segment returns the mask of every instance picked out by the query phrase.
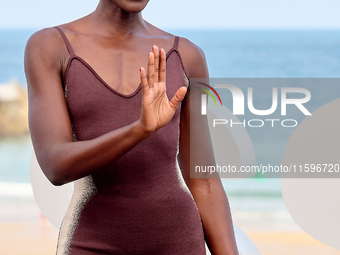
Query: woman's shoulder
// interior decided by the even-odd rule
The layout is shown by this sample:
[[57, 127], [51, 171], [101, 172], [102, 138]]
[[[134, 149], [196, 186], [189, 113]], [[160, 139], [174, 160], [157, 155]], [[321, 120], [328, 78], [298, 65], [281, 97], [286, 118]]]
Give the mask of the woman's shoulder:
[[184, 37], [180, 37], [180, 39], [178, 47], [178, 51], [180, 52], [183, 64], [186, 70], [187, 75], [191, 78], [195, 78], [208, 77], [208, 70], [205, 55], [202, 49], [197, 45], [188, 39]]
[[54, 45], [58, 45], [62, 38], [61, 38], [59, 33], [56, 29], [52, 27], [47, 27], [49, 28], [44, 28], [33, 33], [29, 38], [26, 46], [41, 48], [47, 48], [45, 49], [53, 48]]
[[[66, 44], [62, 34], [66, 34], [68, 39], [69, 35], [69, 32], [72, 31], [73, 24], [79, 23], [81, 19], [70, 22], [58, 25], [51, 27], [46, 27], [39, 30], [32, 34], [29, 38], [26, 45], [26, 50], [40, 51], [45, 55], [49, 57], [55, 57], [59, 59], [64, 58], [68, 56], [68, 52]], [[63, 31], [58, 31], [57, 27], [58, 28]]]
[[64, 33], [68, 33], [68, 32], [72, 31], [72, 27], [76, 24], [81, 23], [82, 18], [68, 23], [61, 24], [53, 27], [49, 27], [43, 28], [37, 31], [31, 35], [27, 42], [27, 46], [35, 46], [46, 50], [51, 49], [55, 52], [56, 49], [60, 49], [60, 45], [65, 41], [60, 33], [56, 28], [57, 27], [61, 28]]
[[26, 44], [25, 51], [25, 59], [27, 58], [33, 61], [40, 61], [48, 65], [56, 67], [61, 72], [63, 65], [65, 65], [66, 61], [69, 57], [69, 52], [65, 43], [65, 39], [61, 33], [56, 27], [62, 28], [62, 34], [67, 34], [71, 29], [73, 23], [78, 22], [77, 20], [72, 22], [58, 25], [53, 27], [46, 27], [39, 30], [33, 33], [29, 38]]
[[[208, 76], [208, 72], [205, 55], [202, 49], [196, 44], [185, 37], [179, 36], [178, 52], [181, 56], [182, 61], [187, 74], [191, 78], [195, 78], [206, 77]], [[165, 37], [169, 40], [173, 40], [176, 35], [165, 31], [155, 27], [155, 31], [157, 35], [161, 35]]]
[[63, 44], [63, 40], [59, 32], [53, 27], [44, 28], [32, 34], [29, 38], [26, 44], [25, 51], [25, 62], [27, 59], [30, 63], [33, 62], [40, 62], [44, 63], [49, 66], [53, 66], [59, 69], [61, 61], [60, 61], [63, 56], [66, 56], [64, 46], [60, 46]]

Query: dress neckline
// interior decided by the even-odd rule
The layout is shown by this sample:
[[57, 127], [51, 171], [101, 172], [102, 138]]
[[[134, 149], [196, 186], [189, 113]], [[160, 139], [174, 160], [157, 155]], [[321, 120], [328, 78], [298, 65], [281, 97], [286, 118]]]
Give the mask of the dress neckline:
[[[141, 81], [135, 91], [127, 95], [120, 92], [115, 89], [108, 84], [97, 72], [90, 64], [81, 57], [74, 52], [73, 48], [63, 30], [58, 26], [53, 27], [56, 28], [60, 33], [67, 47], [67, 49], [70, 55], [70, 57], [67, 64], [66, 71], [65, 75], [63, 79], [64, 84], [66, 85], [66, 82], [71, 64], [71, 63], [73, 59], [77, 59], [92, 72], [95, 77], [106, 87], [112, 92], [122, 97], [129, 98], [130, 98], [136, 95], [141, 89]], [[179, 56], [178, 47], [180, 37], [179, 36], [175, 36], [174, 42], [172, 48], [167, 52], [166, 57], [166, 61], [170, 55], [173, 51], [176, 51]], [[181, 63], [183, 67], [182, 59]]]
[[[66, 82], [71, 64], [72, 60], [76, 59], [79, 61], [92, 72], [95, 77], [107, 88], [112, 92], [122, 97], [129, 98], [130, 98], [136, 95], [141, 89], [141, 83], [140, 81], [138, 86], [132, 93], [128, 94], [124, 94], [118, 91], [109, 85], [98, 73], [88, 62], [78, 55], [74, 53], [70, 56], [68, 62], [64, 79], [64, 84]], [[166, 61], [170, 55], [173, 51], [177, 51], [174, 45], [166, 54]]]

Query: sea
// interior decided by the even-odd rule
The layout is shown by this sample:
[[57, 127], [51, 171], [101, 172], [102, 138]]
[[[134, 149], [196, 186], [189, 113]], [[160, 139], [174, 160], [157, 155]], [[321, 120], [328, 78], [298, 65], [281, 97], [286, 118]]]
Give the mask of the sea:
[[[223, 31], [217, 30], [175, 30], [171, 33], [187, 38], [199, 46], [204, 52], [208, 65], [210, 77], [235, 78], [340, 78], [340, 31], [294, 30], [244, 30], [240, 31], [232, 30]], [[33, 194], [30, 182], [30, 163], [33, 149], [29, 135], [20, 137], [0, 139], [0, 198], [13, 199], [33, 199]], [[280, 178], [249, 178], [242, 180], [223, 180], [224, 187], [228, 195], [232, 211], [239, 212], [260, 211], [285, 212], [286, 208], [281, 195]], [[12, 80], [17, 80], [26, 88], [26, 84], [23, 63], [25, 45], [29, 37], [36, 30], [0, 30], [0, 84], [5, 84]]]

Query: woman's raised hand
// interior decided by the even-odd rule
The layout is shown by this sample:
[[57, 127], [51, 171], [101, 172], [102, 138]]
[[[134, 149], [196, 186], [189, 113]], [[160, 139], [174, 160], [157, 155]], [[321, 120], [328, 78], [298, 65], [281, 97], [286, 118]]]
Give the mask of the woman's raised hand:
[[168, 123], [172, 118], [178, 106], [184, 98], [188, 89], [183, 86], [177, 90], [170, 102], [166, 93], [166, 55], [164, 49], [159, 50], [157, 46], [153, 46], [152, 50], [149, 54], [147, 76], [145, 70], [142, 66], [140, 69], [140, 74], [143, 94], [142, 99], [142, 109], [139, 121], [146, 132], [151, 133], [156, 131], [160, 128]]

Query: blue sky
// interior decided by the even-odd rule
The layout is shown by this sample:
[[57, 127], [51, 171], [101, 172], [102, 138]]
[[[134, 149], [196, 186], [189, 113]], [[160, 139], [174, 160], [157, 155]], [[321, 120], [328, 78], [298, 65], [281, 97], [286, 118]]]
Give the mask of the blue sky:
[[[340, 20], [339, 16], [340, 4], [340, 0], [208, 0], [203, 1], [193, 0], [151, 0], [143, 13], [143, 17], [148, 21], [157, 26], [164, 29], [340, 29]], [[94, 10], [99, 0], [60, 0], [56, 1], [42, 0], [2, 0], [0, 11], [0, 28], [39, 28], [61, 24], [76, 19], [89, 13]]]

